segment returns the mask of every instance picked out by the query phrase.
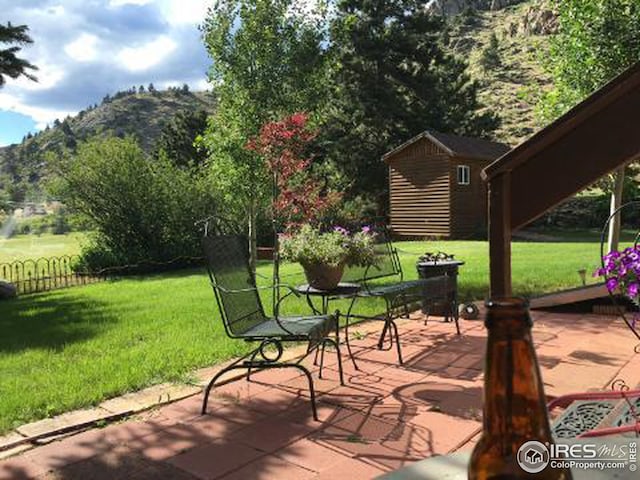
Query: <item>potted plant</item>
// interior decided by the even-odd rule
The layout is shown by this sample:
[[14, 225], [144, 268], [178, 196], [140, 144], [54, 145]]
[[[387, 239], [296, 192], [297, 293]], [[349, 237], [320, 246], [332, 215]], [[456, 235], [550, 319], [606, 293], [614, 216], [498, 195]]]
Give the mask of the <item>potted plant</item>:
[[375, 235], [369, 227], [363, 227], [360, 231], [350, 232], [342, 227], [335, 227], [329, 231], [324, 231], [305, 223], [299, 230], [281, 235], [280, 240], [282, 258], [288, 261], [301, 263], [308, 282], [311, 287], [322, 290], [330, 290], [336, 288], [339, 283], [346, 265], [355, 265], [365, 267], [375, 263]]
[[626, 248], [621, 252], [616, 250], [611, 251], [603, 257], [603, 266], [595, 271], [594, 276], [598, 276], [605, 277], [605, 283], [609, 292], [613, 293], [617, 292], [623, 294], [631, 300], [635, 305], [640, 307], [640, 246], [636, 245]]

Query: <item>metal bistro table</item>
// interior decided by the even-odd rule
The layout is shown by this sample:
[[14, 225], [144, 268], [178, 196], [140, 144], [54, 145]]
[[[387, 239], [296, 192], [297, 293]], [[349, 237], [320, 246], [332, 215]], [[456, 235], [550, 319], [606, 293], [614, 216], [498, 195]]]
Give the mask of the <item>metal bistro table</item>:
[[[354, 283], [339, 283], [336, 288], [329, 290], [322, 290], [314, 288], [307, 284], [299, 285], [295, 287], [295, 292], [305, 295], [309, 306], [313, 311], [315, 313], [319, 315], [327, 315], [330, 301], [341, 299], [353, 299], [357, 293], [359, 293], [361, 289], [361, 285]], [[316, 306], [313, 301], [314, 297], [321, 299], [321, 305], [319, 309]]]
[[[459, 267], [465, 264], [464, 261], [449, 259], [436, 259], [432, 260], [423, 260], [416, 263], [416, 267], [419, 277], [425, 279], [434, 277], [445, 276], [447, 280], [442, 300], [442, 310], [432, 310], [428, 313], [442, 314], [447, 322], [454, 321], [458, 324], [458, 305], [457, 282]], [[423, 313], [426, 315], [428, 302], [426, 298], [423, 304]]]
[[[314, 288], [307, 284], [299, 285], [294, 288], [297, 293], [305, 295], [308, 304], [314, 313], [320, 315], [325, 315], [328, 313], [330, 300], [351, 299], [351, 306], [349, 309], [350, 312], [357, 295], [361, 290], [361, 284], [343, 282], [345, 283], [339, 283], [336, 288], [329, 290], [322, 290]], [[355, 369], [359, 370], [350, 346], [348, 332], [348, 319], [345, 326], [345, 342], [347, 350]], [[321, 303], [320, 308], [317, 308], [313, 301], [313, 298], [319, 298]], [[316, 364], [317, 358], [317, 351], [316, 358], [313, 363]]]

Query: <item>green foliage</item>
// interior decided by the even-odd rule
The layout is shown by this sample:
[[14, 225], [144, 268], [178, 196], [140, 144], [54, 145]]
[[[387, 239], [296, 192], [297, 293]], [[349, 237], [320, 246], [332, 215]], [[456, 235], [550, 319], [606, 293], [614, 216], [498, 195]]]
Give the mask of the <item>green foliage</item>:
[[479, 62], [480, 66], [487, 72], [488, 72], [500, 66], [502, 62], [500, 52], [498, 39], [494, 32], [492, 34], [488, 44], [482, 51]]
[[559, 32], [552, 41], [547, 66], [553, 76], [555, 88], [545, 96], [540, 106], [541, 113], [546, 120], [552, 120], [564, 113], [607, 82], [640, 59], [640, 3], [636, 0], [564, 0], [558, 3], [559, 19]]
[[213, 98], [210, 94], [202, 92], [175, 95], [166, 91], [157, 91], [146, 93], [119, 92], [113, 97], [107, 96], [105, 101], [98, 107], [91, 107], [82, 114], [53, 122], [53, 127], [35, 133], [32, 138], [20, 144], [0, 148], [0, 189], [9, 193], [11, 200], [16, 201], [30, 200], [42, 194], [48, 173], [47, 153], [60, 154], [65, 148], [73, 151], [78, 143], [98, 135], [105, 137], [115, 133], [119, 136], [133, 135], [138, 139], [143, 150], [148, 153], [153, 151], [164, 127], [179, 111], [212, 110], [214, 103]]
[[292, 262], [297, 262], [303, 265], [313, 265], [322, 264], [336, 266], [343, 263], [350, 265], [367, 266], [373, 264], [375, 260], [374, 235], [367, 230], [358, 231], [352, 234], [340, 227], [336, 227], [334, 230], [326, 232], [307, 224], [302, 226], [299, 231], [285, 234], [281, 236], [281, 254], [283, 259]]
[[37, 81], [36, 77], [28, 72], [30, 70], [37, 70], [37, 67], [26, 60], [18, 57], [17, 54], [21, 49], [22, 45], [33, 43], [33, 41], [28, 34], [28, 27], [24, 25], [15, 26], [8, 22], [7, 25], [0, 25], [0, 44], [18, 44], [5, 49], [0, 49], [0, 88], [6, 83], [5, 76], [15, 79], [23, 76], [33, 81]]
[[178, 168], [165, 156], [161, 155], [154, 161], [150, 161], [131, 137], [121, 138], [96, 139], [80, 144], [75, 155], [67, 153], [58, 158], [55, 164], [57, 175], [54, 190], [66, 205], [90, 219], [96, 230], [95, 239], [83, 253], [90, 267], [97, 268], [108, 266], [129, 264], [147, 260], [168, 261], [183, 256], [199, 256], [199, 233], [193, 222], [215, 212], [217, 202], [210, 190], [206, 177], [197, 170]]
[[201, 109], [199, 110], [186, 110], [178, 112], [164, 127], [156, 145], [156, 156], [158, 156], [162, 150], [172, 162], [179, 166], [186, 166], [203, 163], [207, 157], [207, 153], [204, 148], [196, 146], [196, 141], [204, 132], [207, 126], [207, 112]]
[[[211, 289], [202, 271], [165, 274], [103, 283], [23, 297], [10, 302], [0, 302], [0, 352], [0, 371], [6, 374], [0, 376], [0, 435], [19, 424], [44, 418], [48, 415], [97, 404], [103, 400], [156, 383], [182, 380], [188, 372], [247, 353], [251, 346], [228, 338], [218, 317], [211, 315], [215, 310]], [[513, 247], [514, 295], [538, 294], [581, 285], [577, 270], [585, 268], [590, 272], [599, 265], [599, 240], [576, 239], [573, 243], [514, 242]], [[404, 242], [397, 244], [406, 280], [417, 278], [415, 260], [426, 251], [446, 250], [466, 262], [459, 279], [460, 299], [484, 299], [488, 292], [488, 247], [485, 241], [445, 241], [441, 242]], [[290, 315], [308, 314], [309, 308], [305, 299], [291, 296], [282, 304]], [[384, 306], [381, 301], [357, 302], [353, 314], [376, 316]], [[292, 284], [306, 283], [298, 265], [284, 264], [281, 273]], [[260, 285], [267, 285], [271, 278], [271, 262], [258, 266]], [[332, 308], [348, 311], [350, 300], [341, 300], [331, 304]], [[269, 305], [270, 289], [261, 291], [265, 305]], [[34, 385], [38, 385], [38, 395], [31, 394]]]
[[211, 9], [202, 27], [206, 48], [213, 61], [209, 76], [218, 101], [216, 112], [202, 141], [210, 153], [211, 178], [220, 191], [225, 191], [225, 204], [233, 207], [237, 216], [243, 216], [249, 220], [252, 245], [255, 246], [256, 220], [259, 211], [267, 206], [271, 183], [263, 160], [259, 155], [244, 148], [249, 138], [257, 135], [261, 126], [269, 121], [297, 111], [314, 111], [324, 98], [325, 55], [321, 46], [323, 39], [321, 11], [308, 15], [298, 9], [300, 5], [293, 0], [218, 0]]
[[321, 133], [329, 156], [339, 164], [353, 181], [355, 192], [384, 192], [387, 188], [387, 168], [380, 158], [387, 151], [428, 128], [454, 133], [485, 136], [498, 124], [493, 113], [478, 114], [477, 85], [468, 78], [465, 61], [447, 52], [442, 45], [445, 24], [443, 19], [427, 13], [423, 2], [416, 0], [387, 0], [380, 2], [361, 0], [344, 0], [337, 3], [337, 14], [331, 25], [332, 46], [331, 51], [334, 60], [333, 89], [325, 111], [325, 127]]
[[[605, 220], [610, 216], [610, 205], [611, 199], [607, 194], [601, 194], [586, 195], [574, 197], [556, 207], [534, 222], [533, 227], [574, 230], [579, 229], [603, 229]], [[622, 211], [621, 222], [624, 227], [635, 228], [640, 224], [640, 211], [636, 208], [627, 208]], [[623, 197], [629, 200], [638, 199], [637, 186], [633, 185], [633, 191], [630, 187], [623, 192]]]

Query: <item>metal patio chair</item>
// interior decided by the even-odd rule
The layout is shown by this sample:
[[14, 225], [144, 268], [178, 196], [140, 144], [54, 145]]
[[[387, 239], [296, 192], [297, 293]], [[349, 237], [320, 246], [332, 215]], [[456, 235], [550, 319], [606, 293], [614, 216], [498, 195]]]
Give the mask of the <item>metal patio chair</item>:
[[630, 389], [623, 380], [618, 379], [612, 383], [612, 390], [568, 394], [554, 399], [548, 403], [547, 408], [551, 412], [557, 407], [565, 409], [552, 423], [552, 433], [557, 439], [574, 438], [585, 438], [612, 435], [628, 435], [640, 438], [640, 388]]
[[[376, 260], [374, 264], [366, 267], [352, 266], [346, 268], [343, 277], [343, 281], [360, 284], [361, 288], [355, 295], [347, 312], [345, 326], [345, 333], [347, 348], [356, 368], [348, 341], [348, 329], [351, 318], [382, 320], [384, 324], [377, 345], [380, 350], [391, 350], [395, 344], [399, 363], [403, 364], [401, 348], [398, 330], [395, 320], [402, 316], [409, 319], [409, 305], [420, 304], [424, 313], [428, 315], [431, 305], [445, 296], [448, 286], [448, 278], [444, 276], [411, 280], [404, 280], [402, 267], [397, 250], [392, 244], [390, 232], [383, 226], [376, 225], [375, 229], [378, 239], [374, 247]], [[385, 304], [385, 310], [382, 315], [374, 316], [365, 316], [352, 313], [356, 299], [376, 298], [383, 300]], [[385, 339], [388, 335], [388, 343], [385, 347]], [[456, 327], [458, 327], [458, 321], [455, 317]]]
[[[299, 363], [310, 353], [322, 346], [322, 352], [319, 373], [321, 379], [325, 344], [329, 344], [336, 348], [340, 381], [344, 385], [339, 342], [339, 312], [328, 315], [290, 316], [269, 316], [265, 313], [259, 294], [259, 290], [273, 287], [257, 287], [254, 276], [250, 267], [247, 236], [237, 234], [210, 234], [205, 227], [205, 235], [202, 240], [207, 269], [225, 330], [227, 336], [249, 342], [257, 342], [259, 346], [230, 365], [224, 368], [213, 377], [205, 389], [202, 410], [202, 414], [206, 413], [209, 395], [217, 380], [227, 372], [238, 369], [247, 369], [246, 377], [249, 382], [252, 371], [275, 368], [294, 368], [303, 372], [308, 380], [313, 416], [317, 420], [314, 385], [310, 371]], [[285, 342], [308, 342], [307, 353], [297, 362], [282, 362], [283, 346]], [[290, 293], [297, 294], [292, 288], [281, 285], [279, 287], [289, 289]], [[335, 338], [328, 336], [335, 330]]]

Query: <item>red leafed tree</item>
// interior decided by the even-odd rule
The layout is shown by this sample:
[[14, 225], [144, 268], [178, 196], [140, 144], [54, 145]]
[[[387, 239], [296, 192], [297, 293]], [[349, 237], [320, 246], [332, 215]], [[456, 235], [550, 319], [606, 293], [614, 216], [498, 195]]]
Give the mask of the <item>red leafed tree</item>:
[[314, 139], [317, 133], [309, 128], [307, 113], [296, 113], [281, 120], [267, 123], [262, 127], [258, 136], [250, 139], [246, 146], [247, 149], [254, 151], [264, 158], [271, 173], [277, 180], [277, 194], [273, 201], [272, 206], [275, 216], [282, 225], [286, 227], [302, 223], [316, 223], [328, 209], [337, 204], [341, 197], [339, 193], [327, 190], [319, 179], [313, 176], [310, 168], [313, 158], [308, 152], [309, 143]]

